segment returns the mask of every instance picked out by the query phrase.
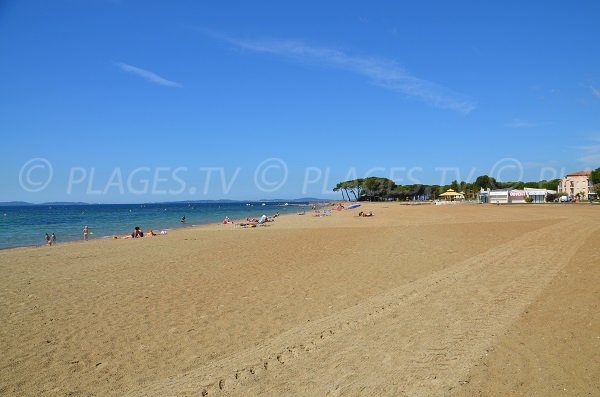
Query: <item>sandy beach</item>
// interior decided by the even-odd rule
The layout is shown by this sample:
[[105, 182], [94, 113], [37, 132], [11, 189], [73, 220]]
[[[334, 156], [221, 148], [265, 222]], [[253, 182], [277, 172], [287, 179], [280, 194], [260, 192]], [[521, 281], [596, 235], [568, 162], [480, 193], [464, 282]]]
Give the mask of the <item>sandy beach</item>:
[[397, 203], [372, 203], [360, 207], [375, 214], [372, 218], [357, 218], [358, 210], [338, 211], [327, 217], [287, 215], [264, 227], [246, 229], [216, 225], [173, 231], [167, 235], [133, 240], [105, 240], [0, 250], [0, 395], [14, 396], [230, 396], [275, 395], [354, 396], [358, 395], [411, 396], [600, 395], [600, 205], [401, 205]]

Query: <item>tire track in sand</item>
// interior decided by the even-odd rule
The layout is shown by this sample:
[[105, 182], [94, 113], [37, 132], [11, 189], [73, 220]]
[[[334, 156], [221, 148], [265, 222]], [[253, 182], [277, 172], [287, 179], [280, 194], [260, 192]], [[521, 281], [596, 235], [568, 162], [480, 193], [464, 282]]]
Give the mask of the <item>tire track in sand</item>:
[[495, 337], [514, 322], [580, 246], [582, 236], [591, 230], [592, 225], [584, 221], [566, 221], [534, 231], [416, 281], [388, 291], [336, 314], [292, 329], [255, 347], [229, 355], [190, 372], [149, 386], [130, 395], [136, 396], [207, 395], [302, 395], [356, 395], [367, 394], [421, 396], [444, 395], [466, 380], [468, 370], [483, 356]]

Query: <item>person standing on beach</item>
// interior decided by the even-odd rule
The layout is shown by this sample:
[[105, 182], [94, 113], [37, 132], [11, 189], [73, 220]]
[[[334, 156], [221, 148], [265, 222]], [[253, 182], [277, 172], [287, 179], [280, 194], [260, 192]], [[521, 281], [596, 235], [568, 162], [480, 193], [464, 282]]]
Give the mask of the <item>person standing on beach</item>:
[[52, 233], [51, 238], [51, 240], [52, 244], [56, 244], [56, 237], [55, 233]]
[[181, 223], [185, 224], [186, 222], [186, 216], [184, 215], [181, 219]]
[[47, 243], [47, 245], [51, 246], [52, 244], [52, 242], [50, 237], [47, 232], [46, 234], [45, 232], [45, 239]]
[[85, 227], [84, 225], [83, 232], [83, 236], [85, 241], [89, 240], [88, 239], [89, 230], [87, 224]]

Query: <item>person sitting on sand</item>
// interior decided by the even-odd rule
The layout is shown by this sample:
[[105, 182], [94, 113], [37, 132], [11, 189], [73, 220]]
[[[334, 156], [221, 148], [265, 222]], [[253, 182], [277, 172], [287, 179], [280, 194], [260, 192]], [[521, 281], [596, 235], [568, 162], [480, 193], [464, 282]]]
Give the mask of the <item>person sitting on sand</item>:
[[226, 216], [223, 221], [223, 224], [229, 224], [234, 223], [227, 217], [229, 216]]
[[140, 227], [136, 226], [133, 233], [132, 232], [132, 237], [135, 238], [140, 238], [144, 236], [143, 232]]
[[264, 223], [272, 221], [273, 220], [270, 220], [264, 213], [260, 218], [257, 223], [260, 224], [264, 224]]

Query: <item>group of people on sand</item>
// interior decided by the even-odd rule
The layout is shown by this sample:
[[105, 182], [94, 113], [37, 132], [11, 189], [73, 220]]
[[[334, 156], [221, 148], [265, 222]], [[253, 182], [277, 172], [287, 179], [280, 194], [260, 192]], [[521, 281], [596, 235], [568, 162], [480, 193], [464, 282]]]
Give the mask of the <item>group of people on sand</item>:
[[270, 216], [268, 216], [263, 214], [259, 219], [253, 218], [248, 217], [244, 220], [238, 223], [234, 223], [230, 221], [228, 222], [237, 226], [246, 227], [254, 227], [275, 221], [275, 218], [279, 217], [279, 212]]
[[45, 239], [48, 246], [50, 246], [54, 244], [56, 244], [56, 237], [55, 233], [53, 233], [50, 235], [47, 233], [45, 233]]
[[[166, 235], [167, 231], [166, 230], [162, 230], [158, 233], [154, 232], [151, 228], [144, 233], [142, 228], [138, 226], [136, 226], [130, 235], [126, 235], [122, 237], [123, 239], [136, 238], [140, 238], [152, 236], [162, 235]], [[113, 236], [113, 239], [119, 239], [119, 237], [117, 236]]]
[[254, 225], [254, 226], [262, 224], [269, 222], [274, 222], [275, 218], [279, 217], [279, 212], [278, 212], [270, 216], [263, 214], [259, 219], [247, 217], [243, 220], [237, 223], [233, 222], [227, 215], [222, 222], [222, 224], [233, 224], [237, 226], [241, 226], [245, 227]]
[[320, 217], [329, 216], [331, 215], [331, 211], [329, 210], [323, 210], [322, 212], [319, 210], [314, 210], [313, 216], [316, 217]]
[[[269, 222], [273, 222], [279, 215], [279, 211], [271, 216], [262, 215], [259, 219], [251, 218], [247, 218], [243, 221], [235, 224], [241, 226], [260, 225]], [[144, 233], [141, 227], [136, 226], [131, 234], [123, 236], [124, 239], [133, 238], [142, 238], [145, 236], [154, 236], [158, 235], [151, 229]], [[51, 236], [46, 232], [45, 238], [48, 245], [56, 244], [56, 236], [53, 232]], [[87, 241], [90, 233], [88, 225], [83, 227], [83, 239]], [[234, 224], [227, 215], [222, 222], [224, 224]], [[184, 225], [186, 222], [186, 217], [185, 214], [180, 220]], [[160, 230], [160, 235], [167, 234], [167, 230]], [[119, 237], [113, 235], [113, 239], [118, 239]]]
[[[134, 238], [141, 238], [145, 236], [156, 236], [157, 234], [151, 229], [147, 230], [145, 234], [140, 226], [136, 226], [131, 234], [127, 234], [121, 238], [123, 239]], [[83, 235], [84, 241], [88, 241], [89, 235], [91, 234], [87, 225], [83, 229]], [[46, 233], [46, 240], [49, 241], [48, 245], [50, 245], [56, 242], [56, 237], [53, 232], [51, 238]], [[160, 234], [167, 234], [167, 231], [161, 230]], [[113, 236], [112, 239], [119, 239], [119, 236]]]

